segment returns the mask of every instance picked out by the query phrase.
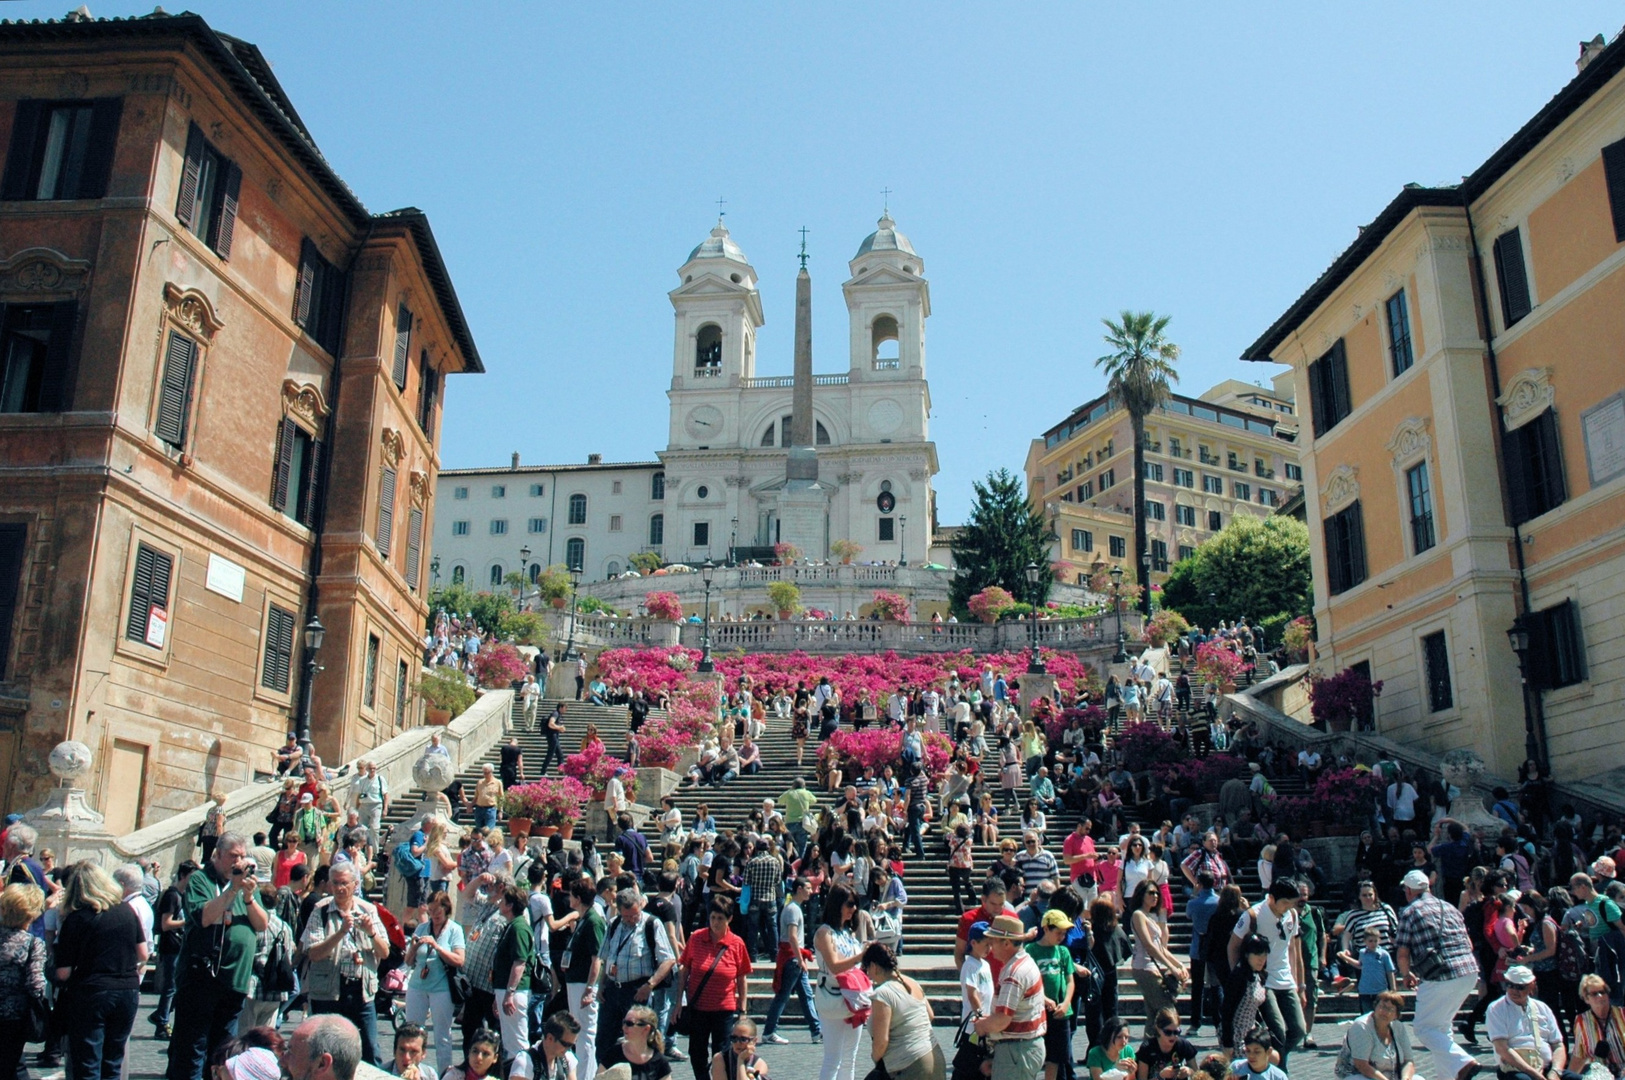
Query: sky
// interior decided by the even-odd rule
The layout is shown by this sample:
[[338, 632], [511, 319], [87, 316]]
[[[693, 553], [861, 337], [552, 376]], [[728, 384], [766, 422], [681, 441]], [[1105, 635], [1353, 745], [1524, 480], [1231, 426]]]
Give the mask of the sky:
[[[1193, 396], [1226, 377], [1267, 382], [1277, 368], [1237, 359], [1407, 182], [1452, 184], [1476, 167], [1574, 76], [1579, 41], [1620, 31], [1625, 5], [1592, 0], [1553, 3], [761, 4], [756, 5], [172, 1], [261, 48], [330, 163], [373, 212], [411, 205], [427, 211], [487, 370], [448, 381], [441, 466], [503, 465], [516, 449], [529, 464], [652, 459], [666, 444], [676, 270], [714, 224], [722, 197], [728, 226], [757, 271], [766, 322], [758, 339], [758, 375], [791, 372], [795, 255], [805, 225], [813, 279], [815, 370], [846, 371], [845, 266], [877, 219], [888, 187], [891, 213], [923, 259], [934, 311], [926, 327], [940, 523], [961, 522], [972, 501], [971, 482], [1002, 466], [1020, 472], [1030, 440], [1101, 390], [1102, 317], [1143, 309], [1171, 316], [1167, 334], [1182, 347], [1178, 390]], [[19, 0], [0, 9], [9, 18], [61, 18], [69, 0]], [[153, 5], [90, 1], [94, 16], [145, 14]]]

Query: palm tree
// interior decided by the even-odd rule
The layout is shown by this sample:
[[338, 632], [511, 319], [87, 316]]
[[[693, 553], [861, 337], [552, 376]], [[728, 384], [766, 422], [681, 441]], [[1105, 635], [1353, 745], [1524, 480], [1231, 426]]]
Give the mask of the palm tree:
[[1175, 364], [1181, 349], [1162, 334], [1171, 318], [1148, 312], [1122, 311], [1119, 322], [1102, 319], [1108, 331], [1103, 340], [1115, 351], [1096, 360], [1096, 365], [1108, 373], [1111, 399], [1129, 413], [1132, 428], [1135, 537], [1135, 573], [1142, 590], [1142, 612], [1149, 618], [1151, 611], [1150, 583], [1146, 557], [1147, 551], [1144, 474], [1145, 417], [1170, 397], [1170, 383], [1179, 381]]

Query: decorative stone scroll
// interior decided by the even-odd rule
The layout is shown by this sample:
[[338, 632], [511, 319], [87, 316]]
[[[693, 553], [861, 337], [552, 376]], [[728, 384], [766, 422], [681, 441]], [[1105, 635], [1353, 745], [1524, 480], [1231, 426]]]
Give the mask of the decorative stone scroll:
[[292, 379], [286, 379], [283, 385], [283, 402], [285, 414], [306, 425], [312, 433], [319, 433], [329, 412], [329, 408], [319, 388], [312, 383], [299, 383]]
[[429, 489], [429, 480], [426, 472], [422, 470], [414, 470], [409, 473], [408, 480], [411, 502], [414, 506], [422, 506], [427, 504]]
[[1327, 514], [1332, 514], [1359, 499], [1360, 491], [1356, 468], [1350, 465], [1344, 464], [1338, 466], [1329, 473], [1326, 480], [1321, 486], [1322, 503]]
[[397, 468], [404, 455], [404, 441], [399, 431], [386, 427], [383, 431], [381, 437], [382, 450], [385, 464], [392, 468]]
[[1524, 369], [1512, 378], [1496, 401], [1502, 408], [1505, 426], [1509, 431], [1518, 428], [1555, 404], [1555, 389], [1551, 383], [1552, 369], [1548, 367]]
[[911, 480], [918, 482], [923, 481], [927, 478], [927, 473], [925, 469], [919, 468], [914, 468], [909, 470], [908, 474]]
[[1388, 442], [1387, 446], [1396, 465], [1405, 464], [1427, 455], [1431, 448], [1431, 437], [1428, 432], [1429, 420], [1425, 417], [1411, 417], [1401, 422]]
[[53, 294], [76, 293], [83, 290], [87, 283], [91, 265], [89, 261], [73, 259], [56, 250], [45, 247], [32, 247], [18, 252], [0, 262], [0, 294]]
[[190, 334], [206, 343], [212, 342], [215, 335], [224, 325], [207, 296], [195, 288], [183, 288], [171, 282], [166, 282], [164, 288], [165, 301], [169, 316], [187, 330]]

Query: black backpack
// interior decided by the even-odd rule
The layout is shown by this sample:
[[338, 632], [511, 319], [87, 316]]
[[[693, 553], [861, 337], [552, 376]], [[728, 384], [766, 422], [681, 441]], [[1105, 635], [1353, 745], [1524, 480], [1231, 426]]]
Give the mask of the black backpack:
[[286, 935], [278, 934], [272, 940], [270, 948], [264, 961], [256, 965], [262, 995], [269, 994], [291, 993], [298, 987], [293, 952], [285, 945]]

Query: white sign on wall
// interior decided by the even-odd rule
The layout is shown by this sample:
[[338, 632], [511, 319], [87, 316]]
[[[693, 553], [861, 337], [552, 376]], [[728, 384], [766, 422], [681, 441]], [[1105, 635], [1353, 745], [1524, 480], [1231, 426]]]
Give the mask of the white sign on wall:
[[211, 552], [209, 557], [206, 580], [207, 589], [241, 604], [244, 596], [246, 573], [245, 568]]
[[147, 623], [145, 637], [146, 644], [155, 648], [162, 649], [166, 640], [168, 616], [167, 611], [155, 604], [150, 606]]

